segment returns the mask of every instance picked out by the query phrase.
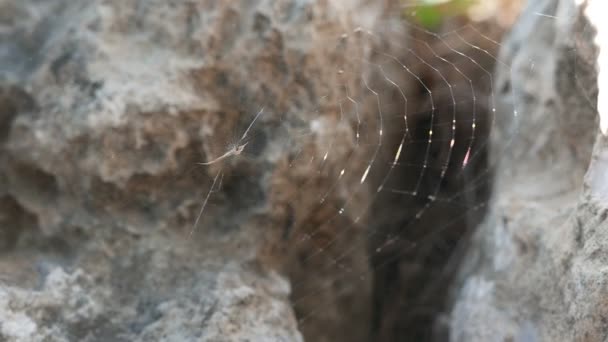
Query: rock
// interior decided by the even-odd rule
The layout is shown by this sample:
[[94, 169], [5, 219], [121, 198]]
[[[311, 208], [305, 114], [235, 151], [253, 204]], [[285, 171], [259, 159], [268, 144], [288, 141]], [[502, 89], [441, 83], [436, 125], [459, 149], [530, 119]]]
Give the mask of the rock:
[[[348, 86], [352, 98], [361, 100], [360, 77], [366, 74], [367, 43], [353, 34], [355, 24], [371, 28], [384, 9], [355, 1], [338, 4], [289, 0], [236, 3], [220, 1], [0, 1], [0, 254], [0, 340], [15, 341], [57, 340], [120, 341], [155, 340], [206, 340], [299, 341], [303, 336], [314, 341], [334, 341], [336, 336], [362, 340], [369, 325], [370, 279], [336, 283], [329, 292], [319, 287], [341, 267], [355, 274], [369, 272], [363, 225], [353, 225], [370, 196], [364, 186], [355, 195], [346, 190], [358, 184], [367, 162], [367, 147], [355, 148], [355, 116], [340, 119], [338, 103]], [[335, 256], [347, 246], [357, 251], [339, 264], [330, 258], [313, 258], [320, 249]], [[247, 142], [244, 152], [203, 167], [195, 163], [209, 161]], [[323, 309], [298, 326], [288, 296], [294, 298], [296, 313]], [[332, 188], [343, 164], [353, 153], [360, 162], [352, 165], [339, 184]], [[345, 223], [355, 228], [326, 245]], [[322, 210], [317, 209], [318, 195], [329, 191]], [[347, 201], [349, 205], [338, 220], [329, 220]], [[310, 269], [323, 270], [312, 277], [305, 276]], [[323, 293], [307, 300], [312, 291]]]
[[498, 162], [488, 215], [474, 236], [461, 271], [461, 282], [451, 314], [451, 341], [604, 341], [606, 334], [606, 305], [608, 278], [605, 272], [608, 204], [606, 186], [608, 171], [606, 162], [607, 139], [598, 132], [597, 107], [598, 80], [596, 64], [598, 49], [594, 44], [595, 29], [585, 17], [583, 7], [576, 6], [572, 1], [544, 0], [530, 2], [503, 45], [499, 58], [511, 68], [497, 68], [497, 89], [502, 90], [497, 98], [500, 105], [497, 115], [497, 129], [490, 153]]

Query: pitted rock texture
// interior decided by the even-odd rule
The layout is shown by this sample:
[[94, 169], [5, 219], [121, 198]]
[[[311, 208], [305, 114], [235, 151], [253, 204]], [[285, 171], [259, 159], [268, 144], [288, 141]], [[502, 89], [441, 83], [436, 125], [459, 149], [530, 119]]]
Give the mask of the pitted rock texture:
[[599, 134], [597, 115], [597, 48], [594, 44], [594, 29], [583, 15], [584, 9], [567, 0], [531, 1], [503, 45], [500, 57], [510, 68], [497, 69], [500, 109], [497, 114], [499, 132], [494, 137], [491, 155], [499, 158], [493, 197], [487, 217], [475, 235], [461, 273], [461, 283], [451, 315], [451, 341], [605, 341], [608, 333], [606, 304], [608, 279], [605, 272], [608, 205], [605, 194], [608, 171], [605, 160], [608, 146], [605, 137]]
[[[369, 153], [365, 147], [355, 148], [354, 118], [340, 121], [338, 103], [345, 85], [350, 85], [351, 97], [359, 99], [360, 75], [365, 75], [366, 42], [339, 38], [359, 25], [372, 27], [383, 9], [353, 1], [336, 3], [307, 1], [11, 1], [0, 1], [0, 249], [0, 340], [16, 341], [61, 340], [71, 341], [204, 340], [300, 341], [303, 335], [315, 341], [334, 341], [337, 336], [352, 341], [364, 338], [369, 325], [370, 279], [339, 283], [313, 300], [295, 302], [295, 311], [309, 312], [323, 304], [323, 315], [316, 315], [298, 327], [288, 296], [301, 298], [315, 282], [321, 283], [339, 266], [323, 261], [289, 268], [293, 286], [275, 272], [298, 260], [293, 254], [314, 252], [328, 240], [323, 234], [293, 248], [286, 247], [322, 222], [330, 235], [333, 227], [351, 223], [369, 198], [364, 187], [350, 198], [350, 208], [340, 220], [329, 222], [327, 213], [316, 209], [317, 197], [299, 194], [298, 189], [305, 185], [312, 195], [328, 190], [346, 157]], [[357, 273], [368, 272], [363, 226], [356, 226], [326, 251], [348, 247], [359, 251], [340, 264]], [[326, 207], [339, 208], [365, 165], [355, 165], [327, 198]], [[261, 107], [263, 111], [248, 133], [244, 153], [204, 167], [195, 163], [213, 160], [237, 144]], [[322, 167], [299, 161], [321, 160], [330, 140], [335, 146]], [[196, 230], [192, 226], [208, 193], [213, 193]], [[309, 279], [302, 274], [311, 268], [324, 271]], [[304, 132], [308, 138], [303, 142], [292, 140]]]

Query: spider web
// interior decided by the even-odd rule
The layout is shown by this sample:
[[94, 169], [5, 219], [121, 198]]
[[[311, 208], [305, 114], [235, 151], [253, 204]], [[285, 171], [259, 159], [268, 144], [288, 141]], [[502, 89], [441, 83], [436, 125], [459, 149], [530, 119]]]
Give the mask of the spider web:
[[[391, 26], [370, 28], [358, 27], [335, 38], [337, 51], [342, 41], [367, 40], [372, 49], [367, 57], [357, 59], [366, 66], [366, 72], [357, 75], [360, 91], [351, 90], [346, 82], [340, 85], [342, 97], [335, 105], [340, 114], [334, 130], [345, 124], [353, 129], [355, 148], [365, 150], [362, 156], [352, 153], [338, 166], [328, 189], [319, 195], [319, 206], [325, 205], [328, 198], [349, 175], [355, 179], [340, 205], [331, 209], [330, 217], [296, 236], [291, 249], [322, 236], [323, 244], [307, 244], [315, 247], [301, 262], [305, 264], [318, 257], [335, 266], [332, 280], [317, 286], [302, 285], [307, 279], [298, 279], [291, 286], [296, 289], [292, 301], [302, 327], [328, 309], [322, 306], [297, 308], [311, 297], [319, 296], [345, 279], [367, 281], [406, 256], [412, 256], [416, 264], [416, 253], [443, 255], [448, 258], [453, 255], [455, 247], [466, 235], [466, 230], [454, 226], [473, 226], [479, 219], [487, 206], [492, 173], [516, 136], [518, 108], [497, 109], [495, 69], [502, 68], [508, 71], [512, 68], [497, 56], [500, 45], [496, 38], [485, 34], [482, 29], [468, 23], [440, 34], [424, 28], [407, 18], [400, 23], [407, 27], [408, 33], [404, 41], [386, 40], [381, 35], [391, 34]], [[341, 246], [339, 242], [353, 233], [353, 227], [361, 224], [367, 227], [365, 235], [373, 267], [361, 271], [349, 266], [349, 259], [360, 250], [361, 245]], [[317, 163], [317, 172], [323, 172], [326, 162], [335, 152], [335, 139], [329, 138], [325, 151], [309, 159], [292, 161], [289, 167], [296, 167], [296, 163]], [[504, 152], [488, 157], [488, 144], [499, 123], [505, 125], [498, 134], [499, 146]], [[364, 210], [349, 207], [357, 194], [368, 191], [370, 198]], [[350, 216], [352, 221], [326, 237], [328, 226], [337, 227], [336, 222], [343, 216]], [[339, 76], [358, 72], [338, 66], [335, 71]], [[433, 286], [444, 278], [439, 274], [427, 281]], [[454, 264], [444, 259], [439, 266], [454, 269]], [[456, 236], [445, 236], [447, 231], [454, 228]], [[445, 215], [442, 219], [428, 218], [434, 215]], [[415, 299], [408, 304], [416, 307]], [[388, 210], [381, 207], [390, 203]]]
[[[486, 26], [467, 23], [437, 33], [420, 25], [410, 16], [400, 17], [396, 28], [394, 19], [373, 28], [355, 26], [349, 31], [327, 38], [332, 44], [327, 49], [347, 62], [335, 66], [336, 84], [329, 85], [327, 91], [340, 94], [337, 101], [328, 103], [330, 95], [318, 97], [319, 106], [307, 116], [309, 121], [294, 125], [287, 116], [281, 119], [289, 134], [291, 154], [287, 168], [309, 170], [311, 181], [319, 180], [312, 176], [322, 174], [326, 187], [320, 191], [304, 182], [301, 189], [317, 201], [308, 211], [309, 216], [323, 211], [323, 219], [303, 228], [285, 232], [288, 249], [295, 251], [303, 249], [308, 251], [297, 263], [332, 266], [331, 279], [312, 283], [302, 274], [292, 277], [292, 302], [301, 328], [314, 320], [322, 320], [326, 306], [306, 304], [312, 298], [320, 298], [346, 279], [364, 283], [374, 282], [375, 292], [389, 286], [380, 279], [395, 270], [395, 264], [409, 258], [412, 264], [425, 268], [429, 258], [437, 270], [425, 270], [423, 284], [432, 290], [416, 290], [419, 298], [408, 298], [409, 311], [426, 310], [425, 298], [437, 295], [457, 265], [451, 259], [471, 228], [480, 221], [488, 203], [493, 173], [517, 136], [518, 108], [498, 105], [498, 97], [510, 97], [511, 89], [500, 89], [495, 75], [498, 68], [510, 74], [511, 66], [497, 55], [501, 45], [496, 34], [485, 34]], [[223, 163], [232, 159], [252, 157], [270, 122], [263, 111], [272, 112], [268, 103], [260, 103], [258, 107], [244, 109], [243, 132], [235, 132], [229, 151], [246, 143], [243, 156], [233, 155], [210, 165], [192, 167], [188, 172], [205, 167], [211, 168], [212, 180], [202, 187], [196, 220], [190, 226], [192, 235], [205, 228], [212, 217], [226, 215], [223, 211], [206, 212], [225, 188]], [[352, 258], [361, 253], [362, 244], [350, 243], [352, 235], [360, 231], [364, 230], [362, 237], [371, 265], [367, 268], [353, 267]], [[385, 313], [386, 299], [374, 298], [375, 321]], [[345, 48], [347, 44], [370, 47], [360, 56], [350, 56]], [[349, 136], [352, 150], [343, 152], [342, 134]], [[488, 155], [490, 140], [494, 141], [501, 151]], [[309, 152], [306, 147], [313, 142], [324, 147], [319, 151]], [[382, 322], [374, 321], [372, 328], [377, 335], [382, 329]], [[401, 34], [403, 26], [407, 32], [402, 40], [384, 38]], [[328, 120], [332, 115], [328, 107], [338, 112], [337, 120]], [[417, 6], [408, 4], [408, 14], [415, 14]], [[200, 162], [209, 162], [219, 157], [214, 155]], [[248, 99], [238, 99], [238, 103], [249, 103]], [[361, 207], [360, 196], [367, 199]], [[361, 70], [351, 65], [362, 65]]]
[[[306, 229], [287, 233], [290, 239], [289, 250], [307, 249], [309, 253], [298, 262], [303, 264], [319, 262], [333, 266], [335, 271], [330, 280], [311, 285], [309, 280], [296, 277], [293, 281], [294, 294], [292, 300], [300, 327], [321, 316], [326, 307], [316, 305], [312, 309], [305, 302], [311, 298], [318, 297], [345, 279], [367, 282], [394, 263], [408, 257], [424, 266], [417, 255], [439, 254], [448, 259], [467, 232], [461, 227], [473, 225], [483, 213], [487, 204], [492, 172], [500, 162], [501, 152], [488, 158], [488, 143], [499, 121], [516, 128], [517, 108], [497, 111], [495, 70], [500, 67], [510, 71], [510, 66], [496, 56], [501, 44], [470, 22], [438, 34], [419, 25], [411, 18], [401, 18], [398, 22], [408, 30], [404, 41], [388, 40], [382, 36], [395, 34], [393, 22], [372, 28], [356, 27], [333, 38], [335, 45], [328, 48], [353, 64], [335, 65], [336, 78], [347, 80], [328, 90], [341, 93], [336, 103], [327, 103], [322, 95], [319, 106], [301, 131], [290, 131], [293, 153], [288, 168], [310, 169], [312, 174], [325, 174], [327, 189], [311, 195], [318, 201], [309, 212], [310, 216], [322, 210], [327, 218]], [[344, 245], [361, 225], [365, 227], [364, 237], [372, 265], [367, 269], [353, 268], [349, 260], [361, 251], [361, 244]], [[205, 209], [213, 203], [214, 194], [222, 191], [222, 170], [221, 165], [207, 190], [191, 234], [205, 225]], [[339, 132], [351, 130], [354, 149], [341, 158], [333, 158], [339, 148]], [[372, 47], [364, 57], [345, 56], [344, 44], [359, 44]], [[248, 141], [254, 145], [266, 123], [263, 113], [254, 125], [250, 121], [247, 129], [252, 131]], [[325, 148], [317, 153], [305, 153], [305, 146], [320, 135], [325, 136]], [[517, 132], [504, 128], [499, 146], [506, 152]], [[338, 108], [339, 116], [336, 121], [326, 120], [329, 108]], [[359, 196], [367, 196], [368, 200], [363, 209], [355, 204]], [[444, 278], [440, 274], [425, 280], [431, 286]], [[439, 262], [441, 268], [455, 268], [447, 259]], [[333, 195], [342, 200], [339, 205], [328, 203]], [[353, 65], [363, 65], [363, 70], [348, 68]], [[343, 217], [348, 217], [348, 224], [342, 225]], [[453, 228], [454, 236], [444, 236]], [[355, 88], [348, 80], [357, 79]], [[432, 216], [436, 215], [444, 216], [437, 221]], [[337, 195], [347, 185], [348, 191]], [[416, 307], [415, 299], [407, 304]], [[498, 120], [498, 115], [511, 117]], [[301, 188], [310, 191], [306, 183]]]

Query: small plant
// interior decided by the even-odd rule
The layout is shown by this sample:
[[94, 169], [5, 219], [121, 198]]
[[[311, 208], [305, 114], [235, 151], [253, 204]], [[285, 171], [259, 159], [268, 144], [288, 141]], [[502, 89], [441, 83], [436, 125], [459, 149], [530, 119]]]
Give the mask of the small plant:
[[418, 23], [428, 29], [434, 29], [438, 28], [442, 21], [447, 17], [464, 14], [471, 6], [477, 3], [477, 0], [422, 0], [413, 4], [409, 1], [405, 1], [406, 15], [414, 17]]

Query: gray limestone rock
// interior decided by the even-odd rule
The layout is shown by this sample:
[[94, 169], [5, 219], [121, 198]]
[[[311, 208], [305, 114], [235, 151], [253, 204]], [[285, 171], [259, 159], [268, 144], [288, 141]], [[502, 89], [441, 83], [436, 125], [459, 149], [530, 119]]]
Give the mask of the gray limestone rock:
[[[305, 290], [308, 283], [324, 282], [337, 266], [324, 261], [313, 266], [326, 271], [309, 279], [292, 266], [290, 278], [304, 278], [294, 289], [279, 270], [290, 262], [289, 239], [311, 228], [307, 222], [327, 220], [327, 213], [313, 210], [319, 193], [331, 187], [339, 164], [353, 153], [366, 153], [366, 148], [355, 149], [354, 117], [338, 122], [338, 99], [343, 97], [343, 88], [365, 73], [366, 43], [342, 36], [353, 32], [354, 24], [373, 26], [382, 9], [353, 0], [334, 4], [324, 1], [74, 1], [70, 0], [30, 1], [1, 0], [0, 11], [0, 341], [149, 341], [153, 340], [266, 341], [302, 341], [289, 296]], [[305, 311], [322, 304], [330, 315], [312, 318], [324, 324], [323, 329], [301, 328], [312, 340], [323, 341], [341, 335], [363, 338], [369, 322], [370, 280], [337, 285], [316, 302], [300, 301]], [[334, 248], [359, 245], [357, 253], [343, 263], [356, 272], [368, 270], [363, 228], [357, 228]], [[359, 181], [352, 173], [327, 198], [327, 205], [345, 202], [346, 188]], [[364, 190], [350, 201], [353, 209], [329, 226], [351, 221], [368, 196]], [[247, 142], [244, 152], [205, 166], [196, 164], [214, 159]], [[299, 161], [323, 158], [329, 140], [337, 146], [327, 158], [323, 167]], [[315, 241], [298, 245], [297, 252], [316, 251]], [[298, 192], [302, 185], [314, 190], [309, 197]], [[360, 100], [359, 87], [352, 86], [351, 96]], [[293, 140], [306, 135], [304, 142]]]
[[451, 341], [605, 341], [608, 335], [606, 299], [608, 295], [608, 278], [605, 267], [608, 236], [607, 165], [608, 138], [599, 133], [597, 107], [598, 81], [596, 64], [598, 48], [594, 43], [595, 29], [584, 15], [584, 9], [567, 0], [531, 1], [503, 44], [499, 58], [507, 64], [497, 67], [497, 87], [501, 92], [498, 97], [500, 104], [491, 154], [498, 162], [492, 198], [485, 221], [476, 232], [461, 271], [461, 282], [451, 314]]

